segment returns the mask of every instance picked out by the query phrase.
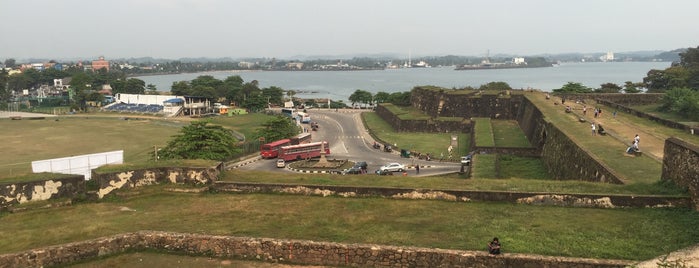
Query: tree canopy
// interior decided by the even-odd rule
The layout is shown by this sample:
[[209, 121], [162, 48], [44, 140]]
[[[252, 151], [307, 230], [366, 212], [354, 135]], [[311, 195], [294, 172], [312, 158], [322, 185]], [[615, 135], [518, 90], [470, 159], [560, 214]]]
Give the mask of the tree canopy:
[[262, 124], [263, 128], [258, 129], [255, 135], [255, 138], [259, 138], [263, 137], [267, 141], [274, 141], [282, 139], [289, 138], [297, 134], [299, 130], [295, 123], [287, 117], [283, 116], [278, 116], [273, 118]]
[[237, 140], [230, 130], [225, 129], [221, 126], [211, 125], [204, 121], [196, 121], [187, 126], [183, 127], [177, 135], [173, 136], [172, 140], [168, 142], [167, 146], [163, 148], [158, 152], [158, 156], [163, 159], [195, 159], [224, 160], [239, 151], [236, 147]]
[[581, 84], [582, 83], [573, 82], [569, 82], [566, 84], [558, 89], [554, 89], [553, 92], [562, 93], [591, 93], [592, 89]]
[[648, 90], [648, 92], [663, 92], [675, 88], [687, 88], [695, 91], [699, 90], [699, 47], [695, 48], [689, 48], [684, 52], [680, 53], [680, 62], [674, 64], [670, 67], [663, 70], [650, 70], [647, 75], [643, 80], [644, 85]]

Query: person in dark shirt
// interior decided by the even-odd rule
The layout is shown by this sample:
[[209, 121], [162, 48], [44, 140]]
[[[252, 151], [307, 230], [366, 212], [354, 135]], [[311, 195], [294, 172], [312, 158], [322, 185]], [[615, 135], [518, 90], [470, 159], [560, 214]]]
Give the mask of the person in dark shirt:
[[500, 254], [501, 249], [501, 245], [497, 237], [495, 237], [488, 245], [490, 255], [491, 254], [496, 255]]

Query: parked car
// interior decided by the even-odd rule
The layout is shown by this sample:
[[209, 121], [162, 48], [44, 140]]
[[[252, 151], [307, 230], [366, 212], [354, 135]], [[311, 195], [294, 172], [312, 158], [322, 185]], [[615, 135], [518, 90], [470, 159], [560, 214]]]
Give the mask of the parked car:
[[393, 175], [393, 172], [385, 170], [384, 170], [379, 169], [375, 171], [375, 174], [380, 175]]
[[471, 162], [472, 158], [472, 157], [470, 154], [466, 156], [462, 156], [461, 159], [461, 164], [464, 165], [469, 166]]
[[359, 161], [361, 162], [356, 162], [353, 167], [360, 168], [361, 168], [361, 169], [366, 171], [366, 170], [368, 167], [367, 163], [363, 161]]
[[397, 172], [402, 172], [405, 170], [405, 166], [399, 163], [390, 163], [380, 167], [380, 170], [384, 171]]
[[342, 174], [363, 174], [363, 170], [359, 167], [353, 167], [343, 170]]
[[284, 159], [278, 159], [276, 163], [276, 166], [279, 168], [283, 168], [285, 167], [285, 163]]

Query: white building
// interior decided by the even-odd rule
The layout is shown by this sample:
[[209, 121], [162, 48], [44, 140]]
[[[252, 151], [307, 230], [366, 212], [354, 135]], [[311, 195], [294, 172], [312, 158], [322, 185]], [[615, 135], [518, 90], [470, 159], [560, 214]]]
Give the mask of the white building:
[[522, 57], [515, 57], [517, 58], [513, 58], [513, 64], [519, 65], [522, 64], [526, 64], [525, 59]]

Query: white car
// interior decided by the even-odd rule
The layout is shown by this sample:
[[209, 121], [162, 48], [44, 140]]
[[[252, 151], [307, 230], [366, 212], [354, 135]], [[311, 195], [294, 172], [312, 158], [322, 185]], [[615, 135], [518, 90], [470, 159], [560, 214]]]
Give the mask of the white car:
[[283, 168], [285, 167], [285, 163], [284, 159], [278, 159], [276, 163], [276, 166], [279, 168]]
[[399, 163], [390, 163], [380, 167], [381, 172], [382, 171], [397, 172], [401, 172], [405, 170], [405, 166]]
[[461, 164], [464, 165], [469, 166], [471, 162], [472, 157], [471, 156], [470, 154], [466, 156], [462, 156], [461, 159]]

